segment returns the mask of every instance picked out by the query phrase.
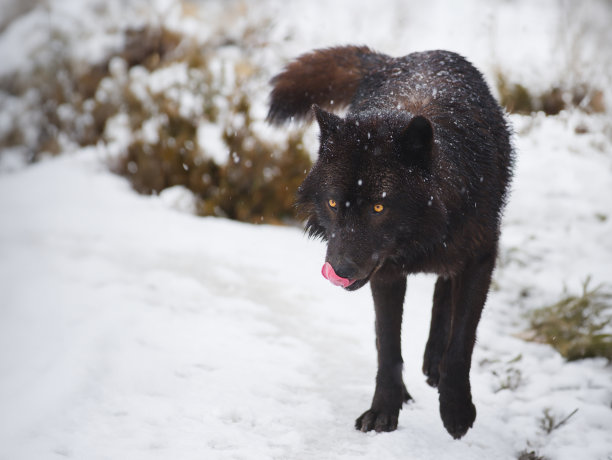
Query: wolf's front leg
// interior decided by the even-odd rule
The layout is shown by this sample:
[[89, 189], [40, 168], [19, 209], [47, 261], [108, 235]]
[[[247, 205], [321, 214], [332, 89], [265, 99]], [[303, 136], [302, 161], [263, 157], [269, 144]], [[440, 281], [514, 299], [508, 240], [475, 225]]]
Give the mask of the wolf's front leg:
[[403, 362], [401, 354], [401, 328], [404, 296], [406, 289], [406, 277], [390, 268], [383, 267], [372, 276], [370, 283], [375, 305], [376, 321], [376, 343], [378, 354], [378, 371], [376, 379], [376, 387], [371, 408], [359, 417], [356, 421], [356, 428], [364, 432], [374, 430], [378, 432], [385, 431], [392, 431], [397, 428], [399, 411], [404, 403], [411, 399], [403, 382], [402, 375]]

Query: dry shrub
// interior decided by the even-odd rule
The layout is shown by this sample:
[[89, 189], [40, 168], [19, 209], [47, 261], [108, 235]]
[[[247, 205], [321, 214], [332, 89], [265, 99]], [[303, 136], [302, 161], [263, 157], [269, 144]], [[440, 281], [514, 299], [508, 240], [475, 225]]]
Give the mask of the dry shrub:
[[528, 115], [540, 111], [548, 115], [556, 115], [567, 108], [574, 108], [589, 113], [602, 113], [606, 110], [603, 91], [586, 83], [569, 86], [557, 85], [548, 90], [538, 94], [531, 91], [524, 85], [514, 82], [509, 82], [502, 73], [498, 72], [496, 78], [497, 88], [501, 105], [505, 107], [508, 112]]
[[203, 201], [202, 213], [206, 215], [223, 215], [233, 219], [255, 222], [277, 222], [290, 219], [293, 214], [293, 205], [295, 193], [310, 167], [310, 158], [302, 144], [302, 133], [298, 132], [289, 137], [285, 146], [278, 146], [263, 139], [254, 132], [249, 114], [249, 104], [247, 96], [243, 94], [235, 109], [244, 121], [239, 127], [225, 130], [223, 138], [231, 153], [231, 158], [220, 170], [217, 196]]
[[[129, 115], [131, 130], [136, 133], [125, 154], [114, 161], [113, 170], [129, 179], [135, 189], [141, 193], [157, 193], [172, 186], [181, 185], [192, 191], [197, 199], [197, 212], [202, 215], [210, 215], [257, 223], [281, 223], [293, 219], [293, 205], [295, 193], [312, 163], [302, 144], [303, 131], [296, 131], [283, 142], [273, 142], [264, 138], [254, 128], [255, 124], [251, 116], [250, 81], [260, 70], [249, 59], [239, 59], [230, 63], [229, 69], [223, 66], [211, 71], [211, 62], [217, 59], [215, 47], [199, 45], [175, 38], [168, 33], [152, 34], [140, 31], [139, 37], [154, 37], [157, 44], [162, 36], [175, 46], [141, 46], [142, 52], [131, 48], [130, 55], [137, 55], [142, 63], [150, 63], [154, 56], [160, 55], [159, 64], [152, 72], [179, 63], [186, 63], [190, 77], [188, 84], [172, 88], [202, 98], [201, 110], [186, 115], [169, 91], [143, 96], [134, 91], [130, 80], [117, 82]], [[227, 154], [227, 161], [217, 162], [220, 152], [208, 152], [198, 141], [198, 125], [204, 122], [218, 125], [222, 134], [218, 140]], [[156, 139], [152, 142], [140, 135], [144, 124], [152, 118], [159, 120]], [[158, 52], [160, 49], [171, 50], [171, 54]]]
[[[21, 145], [29, 152], [28, 161], [37, 161], [42, 154], [59, 154], [69, 145], [103, 145], [112, 141], [113, 133], [108, 131], [109, 121], [121, 114], [126, 120], [131, 139], [110, 161], [110, 168], [128, 179], [136, 191], [153, 195], [178, 184], [191, 190], [198, 201], [198, 214], [221, 216], [248, 222], [280, 223], [292, 219], [294, 194], [312, 163], [302, 144], [303, 131], [297, 131], [280, 141], [270, 141], [257, 132], [251, 113], [252, 82], [263, 73], [254, 61], [251, 52], [254, 46], [264, 46], [265, 41], [258, 37], [257, 28], [245, 28], [242, 37], [215, 37], [214, 42], [202, 44], [165, 27], [150, 25], [124, 31], [124, 45], [99, 63], [75, 62], [64, 51], [69, 38], [57, 33], [31, 74], [11, 76], [0, 83], [0, 94], [15, 103], [15, 111], [29, 113], [28, 125], [18, 121], [0, 134], [0, 148]], [[208, 152], [198, 141], [198, 131], [202, 122], [219, 126], [219, 139], [211, 143], [224, 151]], [[176, 71], [186, 73], [186, 78], [171, 82], [169, 87], [153, 90], [151, 82], [158, 72], [168, 71], [171, 80]], [[183, 102], [185, 98], [193, 102], [186, 110]], [[228, 161], [219, 160], [226, 152]]]
[[99, 140], [104, 130], [106, 121], [115, 109], [94, 103], [94, 96], [101, 81], [108, 76], [108, 61], [88, 65], [73, 60], [65, 53], [69, 39], [58, 32], [51, 32], [51, 39], [47, 46], [32, 59], [33, 67], [27, 74], [19, 73], [6, 76], [0, 81], [0, 101], [11, 102], [16, 106], [11, 127], [0, 135], [0, 149], [17, 146], [26, 150], [30, 162], [36, 161], [44, 154], [57, 154], [64, 150], [68, 144], [76, 144], [82, 146], [94, 144]]
[[592, 289], [588, 287], [590, 281], [588, 278], [583, 285], [583, 292], [579, 295], [566, 294], [555, 304], [537, 309], [530, 314], [530, 329], [525, 336], [528, 340], [550, 344], [569, 361], [595, 357], [604, 357], [612, 361], [612, 335], [609, 331], [612, 324], [612, 291], [609, 286], [601, 285]]
[[227, 162], [218, 164], [206, 155], [197, 143], [196, 126], [194, 122], [175, 113], [159, 126], [159, 140], [153, 144], [138, 140], [130, 144], [126, 155], [120, 157], [114, 167], [116, 172], [127, 177], [137, 191], [148, 194], [160, 192], [164, 189], [180, 184], [191, 190], [198, 199], [198, 213], [202, 215], [212, 215], [253, 223], [281, 223], [293, 219], [293, 204], [295, 193], [312, 163], [302, 144], [302, 132], [298, 132], [289, 137], [285, 145], [278, 145], [263, 139], [254, 132], [249, 113], [248, 96], [242, 95], [237, 106], [233, 108], [235, 115], [239, 114], [244, 122], [239, 128], [225, 128], [223, 140], [230, 154]]
[[144, 66], [149, 70], [153, 70], [157, 68], [168, 59], [168, 58], [184, 39], [181, 34], [162, 26], [158, 27], [144, 26], [139, 28], [133, 28], [125, 30], [125, 44], [119, 55], [131, 67], [138, 65]]
[[518, 456], [518, 460], [548, 460], [544, 457], [539, 455], [534, 451], [531, 451], [526, 449], [522, 451], [521, 451]]

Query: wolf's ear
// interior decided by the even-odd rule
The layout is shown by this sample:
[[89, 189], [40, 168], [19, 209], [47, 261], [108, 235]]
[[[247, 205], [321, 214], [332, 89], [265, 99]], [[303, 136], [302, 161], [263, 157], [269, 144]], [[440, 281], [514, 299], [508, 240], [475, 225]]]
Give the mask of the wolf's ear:
[[315, 117], [319, 125], [321, 134], [322, 137], [326, 136], [339, 130], [342, 124], [342, 119], [335, 115], [322, 109], [317, 105], [313, 103], [312, 107]]
[[403, 131], [399, 139], [400, 148], [402, 157], [411, 164], [417, 165], [427, 170], [430, 168], [434, 138], [433, 137], [433, 128], [428, 119], [422, 116], [416, 116], [410, 121], [408, 125]]

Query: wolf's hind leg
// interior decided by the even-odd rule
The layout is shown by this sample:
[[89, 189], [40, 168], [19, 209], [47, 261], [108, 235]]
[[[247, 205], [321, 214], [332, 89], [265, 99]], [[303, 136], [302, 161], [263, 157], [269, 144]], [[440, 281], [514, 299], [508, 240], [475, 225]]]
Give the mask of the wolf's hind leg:
[[433, 387], [437, 387], [440, 376], [440, 371], [439, 367], [444, 353], [448, 344], [451, 324], [452, 306], [452, 290], [451, 279], [446, 277], [440, 276], [436, 283], [434, 292], [432, 313], [429, 336], [425, 350], [423, 364], [423, 372], [427, 377], [427, 383]]

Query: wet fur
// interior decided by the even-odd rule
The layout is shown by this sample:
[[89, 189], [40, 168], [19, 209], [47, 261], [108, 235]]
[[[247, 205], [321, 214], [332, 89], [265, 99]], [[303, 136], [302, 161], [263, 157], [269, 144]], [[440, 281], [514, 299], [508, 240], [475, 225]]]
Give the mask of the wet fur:
[[[328, 241], [326, 258], [339, 276], [358, 280], [346, 289], [355, 290], [370, 282], [375, 307], [378, 360], [376, 387], [371, 408], [355, 421], [361, 431], [390, 431], [396, 428], [400, 408], [410, 397], [402, 381], [401, 325], [407, 274], [423, 272], [439, 274], [434, 293], [430, 332], [424, 355], [423, 371], [429, 384], [438, 388], [441, 419], [452, 437], [461, 438], [474, 423], [476, 413], [471, 397], [469, 374], [476, 330], [487, 295], [496, 259], [502, 211], [510, 182], [514, 156], [508, 127], [501, 109], [492, 96], [481, 74], [463, 57], [449, 51], [431, 51], [394, 58], [360, 47], [349, 46], [314, 51], [298, 58], [273, 79], [268, 120], [276, 125], [292, 119], [307, 119], [313, 113], [321, 129], [319, 157], [298, 191], [297, 206], [310, 234]], [[349, 107], [343, 119], [325, 110]], [[372, 211], [375, 203], [385, 206], [382, 213]], [[335, 209], [327, 204], [331, 198], [339, 204]]]

